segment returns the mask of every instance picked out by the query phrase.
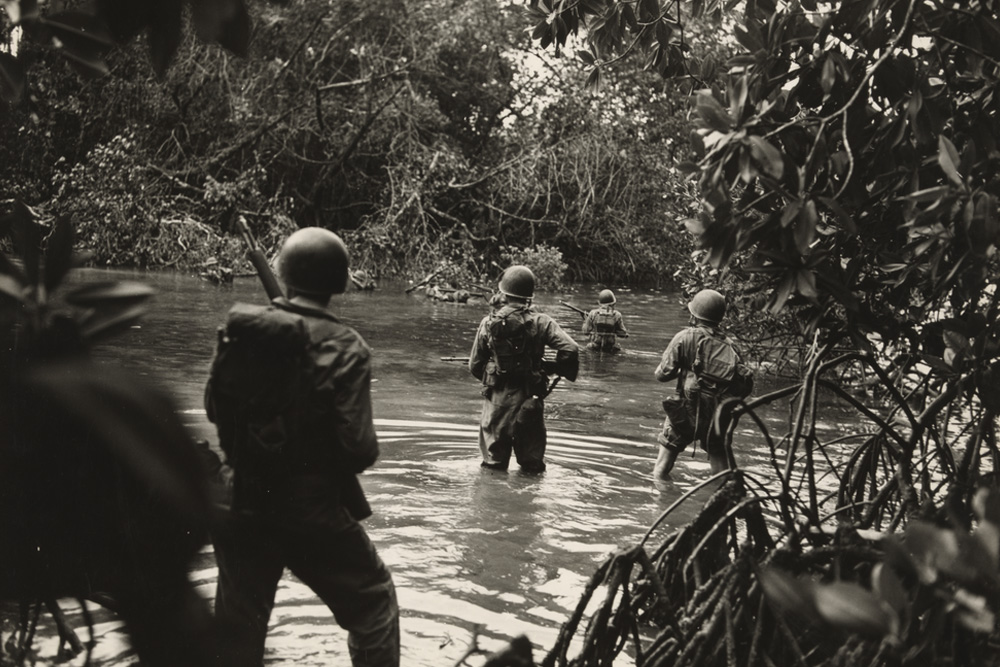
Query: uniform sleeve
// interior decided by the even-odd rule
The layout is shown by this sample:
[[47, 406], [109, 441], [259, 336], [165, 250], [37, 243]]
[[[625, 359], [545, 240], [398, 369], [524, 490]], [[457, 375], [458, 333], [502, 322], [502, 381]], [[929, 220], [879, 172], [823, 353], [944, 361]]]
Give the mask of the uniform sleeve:
[[690, 370], [686, 361], [684, 351], [687, 346], [687, 342], [690, 337], [688, 329], [684, 329], [673, 337], [663, 354], [660, 362], [654, 372], [655, 378], [662, 383], [675, 379], [684, 370]]
[[544, 316], [540, 323], [545, 336], [546, 345], [556, 350], [556, 373], [570, 381], [575, 381], [578, 375], [579, 365], [579, 345], [562, 328], [552, 317]]
[[615, 332], [617, 336], [622, 337], [628, 337], [628, 332], [624, 324], [623, 317], [621, 313], [615, 310], [616, 314], [615, 323], [616, 328]]
[[469, 369], [472, 375], [478, 379], [483, 380], [486, 371], [486, 367], [491, 358], [491, 355], [487, 345], [486, 327], [488, 316], [481, 321], [474, 339], [469, 359]]
[[335, 359], [328, 358], [334, 350], [321, 350], [319, 362], [331, 370], [330, 381], [322, 383], [327, 386], [323, 398], [333, 415], [332, 423], [336, 438], [342, 448], [340, 454], [347, 467], [357, 474], [371, 466], [378, 459], [379, 451], [372, 415], [370, 350], [362, 340], [356, 340]]
[[591, 309], [584, 318], [581, 330], [582, 333], [587, 334], [593, 332], [595, 315], [596, 311]]

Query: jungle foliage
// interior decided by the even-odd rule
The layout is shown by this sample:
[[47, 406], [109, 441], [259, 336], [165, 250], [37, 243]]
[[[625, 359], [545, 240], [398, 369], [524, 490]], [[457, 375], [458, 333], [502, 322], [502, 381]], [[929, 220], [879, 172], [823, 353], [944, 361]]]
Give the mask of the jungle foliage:
[[25, 30], [16, 53], [0, 53], [5, 111], [0, 120], [0, 194], [7, 201], [23, 201], [47, 220], [70, 214], [78, 225], [80, 239], [100, 264], [178, 268], [212, 275], [219, 265], [249, 271], [233, 227], [234, 216], [244, 215], [264, 246], [272, 250], [295, 226], [322, 225], [341, 233], [352, 247], [355, 266], [376, 277], [419, 277], [443, 260], [474, 276], [496, 278], [507, 256], [544, 245], [561, 251], [570, 281], [667, 285], [692, 249], [681, 221], [692, 214], [696, 194], [676, 169], [677, 150], [689, 130], [688, 87], [630, 67], [598, 89], [582, 94], [585, 72], [573, 58], [538, 56], [524, 31], [521, 6], [470, 0], [453, 5], [388, 1], [226, 2], [215, 12], [196, 4], [101, 1], [97, 19], [74, 0], [42, 7], [12, 0], [0, 29], [8, 44], [15, 25]]
[[[909, 665], [992, 664], [998, 660], [998, 613], [1000, 609], [1000, 456], [996, 436], [1000, 335], [997, 253], [1000, 182], [997, 85], [1000, 74], [1000, 7], [993, 1], [851, 0], [841, 3], [692, 0], [584, 0], [573, 4], [532, 0], [533, 36], [543, 46], [585, 42], [578, 55], [596, 81], [625, 54], [664, 76], [702, 80], [695, 105], [700, 122], [684, 167], [697, 184], [701, 210], [687, 221], [706, 262], [694, 275], [742, 292], [737, 302], [783, 319], [789, 326], [787, 349], [798, 350], [796, 382], [732, 408], [755, 424], [771, 447], [775, 482], [737, 469], [693, 524], [671, 534], [651, 556], [641, 547], [619, 554], [606, 565], [611, 592], [589, 629], [583, 656], [567, 660], [565, 637], [544, 664], [603, 664], [633, 639], [641, 665]], [[688, 49], [689, 21], [706, 16], [731, 23], [736, 52], [721, 64], [717, 80], [703, 78], [706, 62]], [[772, 401], [789, 405], [788, 431], [772, 435], [753, 411]], [[822, 423], [844, 409], [859, 413], [867, 427], [855, 432], [823, 435]], [[635, 623], [655, 621], [662, 631], [651, 646], [640, 645]], [[867, 394], [849, 392], [841, 380], [846, 372], [868, 378]]]

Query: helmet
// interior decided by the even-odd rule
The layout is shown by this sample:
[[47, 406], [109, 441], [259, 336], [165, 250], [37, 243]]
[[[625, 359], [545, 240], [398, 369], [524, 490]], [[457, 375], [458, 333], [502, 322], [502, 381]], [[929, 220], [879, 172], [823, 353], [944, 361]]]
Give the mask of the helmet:
[[533, 297], [535, 282], [535, 278], [532, 272], [528, 267], [521, 265], [514, 265], [507, 268], [504, 272], [499, 283], [499, 291], [506, 296], [528, 300]]
[[598, 300], [600, 304], [608, 304], [612, 305], [616, 303], [616, 298], [613, 292], [609, 289], [605, 289], [600, 292]]
[[726, 312], [726, 303], [725, 298], [722, 294], [715, 290], [709, 289], [703, 289], [694, 296], [688, 304], [688, 308], [692, 315], [699, 319], [706, 321], [713, 324], [717, 324], [721, 322]]
[[282, 279], [288, 287], [304, 294], [326, 295], [343, 293], [346, 289], [349, 276], [348, 269], [349, 258], [346, 246], [338, 235], [324, 228], [316, 227], [305, 227], [291, 234], [284, 243], [279, 256], [279, 272]]

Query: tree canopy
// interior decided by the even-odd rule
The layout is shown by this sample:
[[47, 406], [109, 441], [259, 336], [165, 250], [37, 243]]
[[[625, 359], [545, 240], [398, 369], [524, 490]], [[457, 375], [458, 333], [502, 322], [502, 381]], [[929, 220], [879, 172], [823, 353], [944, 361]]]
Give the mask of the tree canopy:
[[[840, 3], [751, 1], [725, 4], [713, 0], [624, 2], [597, 0], [563, 3], [536, 0], [531, 3], [535, 37], [541, 45], [566, 45], [574, 35], [586, 43], [579, 56], [597, 73], [629, 52], [642, 52], [646, 68], [689, 81], [697, 90], [695, 107], [700, 122], [685, 169], [697, 178], [702, 206], [687, 226], [708, 252], [707, 261], [718, 268], [737, 262], [762, 277], [772, 313], [791, 307], [810, 325], [853, 334], [876, 332], [887, 339], [906, 337], [928, 354], [941, 353], [942, 343], [969, 357], [969, 339], [976, 338], [975, 358], [988, 361], [995, 353], [995, 341], [998, 219], [998, 100], [995, 92], [1000, 68], [1000, 26], [996, 2], [924, 2], [920, 0], [850, 0]], [[716, 66], [692, 53], [690, 27], [698, 16], [731, 22], [732, 53], [718, 68], [718, 78], [705, 78]], [[921, 347], [914, 325], [944, 313], [955, 314], [936, 337], [936, 347]]]

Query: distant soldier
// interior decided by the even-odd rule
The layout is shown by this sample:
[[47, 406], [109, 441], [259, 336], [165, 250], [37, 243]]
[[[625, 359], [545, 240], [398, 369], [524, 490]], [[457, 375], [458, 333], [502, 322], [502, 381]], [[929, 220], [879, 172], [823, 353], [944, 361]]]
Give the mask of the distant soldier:
[[289, 296], [276, 298], [268, 306], [234, 305], [221, 332], [206, 392], [207, 415], [217, 426], [220, 445], [234, 471], [231, 517], [214, 538], [219, 571], [215, 610], [217, 615], [233, 633], [231, 648], [235, 665], [262, 666], [268, 625], [279, 581], [286, 567], [317, 594], [347, 633], [351, 662], [356, 667], [398, 667], [400, 656], [398, 607], [392, 579], [360, 522], [372, 513], [356, 476], [374, 463], [380, 452], [373, 423], [370, 390], [370, 349], [358, 333], [338, 319], [328, 308], [332, 294], [344, 293], [349, 279], [347, 249], [336, 233], [313, 226], [292, 233], [281, 248], [279, 270]]
[[[579, 356], [577, 344], [549, 315], [534, 311], [530, 305], [534, 291], [535, 277], [527, 266], [514, 265], [505, 270], [499, 284], [500, 298], [494, 310], [481, 321], [470, 353], [469, 368], [471, 373], [482, 381], [484, 401], [481, 418], [479, 440], [483, 467], [507, 470], [512, 452], [521, 468], [527, 472], [542, 472], [545, 468], [546, 433], [543, 414], [543, 400], [547, 394], [549, 374], [554, 374], [575, 382], [578, 372]], [[546, 347], [556, 350], [556, 359], [550, 362], [542, 360]]]
[[621, 349], [617, 339], [628, 337], [628, 333], [624, 325], [622, 313], [615, 309], [616, 297], [610, 289], [603, 289], [599, 295], [599, 307], [588, 312], [583, 320], [581, 332], [590, 336], [588, 345], [589, 349], [607, 352], [613, 352]]
[[677, 379], [677, 395], [662, 401], [666, 416], [663, 428], [657, 439], [660, 445], [653, 475], [658, 479], [666, 479], [679, 453], [697, 439], [708, 454], [712, 473], [729, 468], [728, 444], [725, 437], [730, 421], [728, 413], [721, 415], [720, 430], [713, 429], [713, 420], [719, 401], [733, 395], [744, 399], [752, 391], [753, 379], [743, 364], [733, 341], [718, 327], [726, 313], [726, 298], [716, 290], [706, 289], [697, 293], [687, 305], [693, 319], [691, 325], [677, 333], [669, 343], [655, 372], [656, 379], [662, 383]]

